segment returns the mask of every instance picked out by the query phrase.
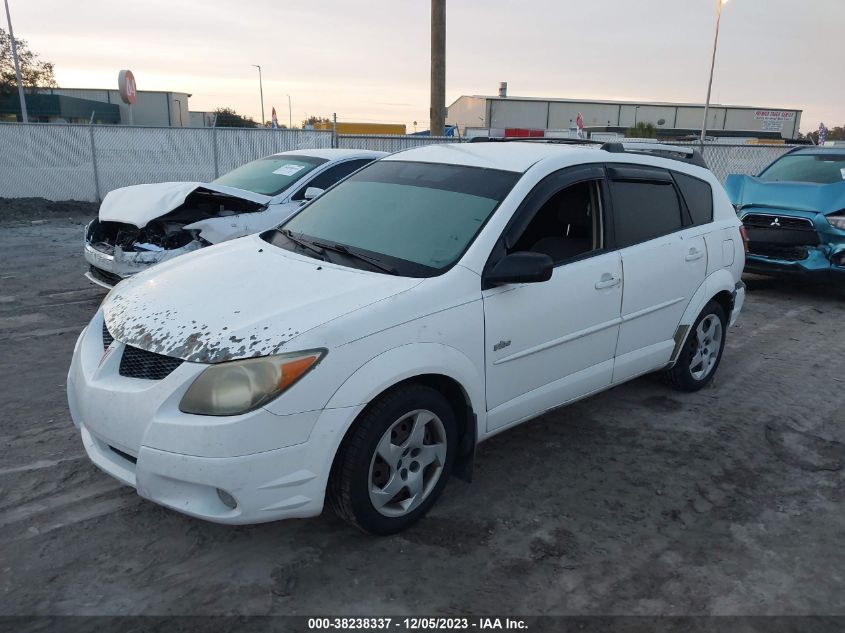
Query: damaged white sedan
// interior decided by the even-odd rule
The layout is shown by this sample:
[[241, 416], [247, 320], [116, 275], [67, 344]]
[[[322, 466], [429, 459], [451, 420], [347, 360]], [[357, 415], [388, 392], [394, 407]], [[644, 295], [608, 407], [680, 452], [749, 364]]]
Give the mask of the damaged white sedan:
[[84, 254], [89, 267], [85, 277], [96, 284], [109, 288], [124, 279], [151, 266], [203, 247], [269, 229], [288, 219], [306, 201], [318, 195], [347, 176], [387, 153], [366, 150], [323, 149], [283, 152], [250, 162], [209, 183], [191, 182], [170, 182], [127, 186], [110, 192], [103, 200], [98, 217], [86, 225]]

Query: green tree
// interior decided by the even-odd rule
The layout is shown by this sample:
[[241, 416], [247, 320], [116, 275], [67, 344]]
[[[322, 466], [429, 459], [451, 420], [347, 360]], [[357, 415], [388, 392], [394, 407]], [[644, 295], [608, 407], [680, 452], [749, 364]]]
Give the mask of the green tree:
[[657, 127], [651, 123], [639, 121], [636, 126], [628, 129], [626, 133], [626, 138], [657, 138]]
[[318, 123], [331, 123], [331, 119], [325, 117], [312, 115], [302, 121], [302, 127], [304, 128], [308, 125], [314, 125]]
[[[31, 89], [38, 87], [57, 87], [54, 75], [54, 64], [40, 59], [37, 53], [31, 51], [27, 42], [16, 37], [15, 40], [24, 88]], [[6, 30], [0, 28], [0, 94], [9, 94], [17, 90], [17, 81], [11, 47], [11, 38]]]
[[239, 127], [254, 128], [260, 125], [251, 118], [238, 114], [234, 109], [226, 107], [221, 107], [214, 111], [216, 118], [216, 127]]

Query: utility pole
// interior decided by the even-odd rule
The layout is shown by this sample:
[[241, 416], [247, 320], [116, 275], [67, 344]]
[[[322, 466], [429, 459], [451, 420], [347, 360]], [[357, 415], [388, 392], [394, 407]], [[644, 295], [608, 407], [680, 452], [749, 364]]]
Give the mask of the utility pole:
[[292, 129], [292, 113], [291, 98], [289, 94], [286, 96], [288, 97], [289, 107], [289, 124], [288, 129]]
[[261, 104], [261, 123], [260, 127], [264, 127], [266, 119], [265, 118], [264, 106], [263, 91], [263, 87], [261, 67], [260, 65], [252, 65], [258, 69], [259, 79], [260, 92]]
[[7, 17], [8, 27], [15, 70], [21, 107], [22, 119], [22, 123], [28, 123], [28, 114], [26, 106], [24, 91], [16, 43], [13, 31], [8, 0], [4, 0], [6, 13]]
[[709, 79], [702, 126], [700, 141], [702, 149], [706, 139], [706, 132], [707, 128], [712, 86], [717, 48], [721, 15], [723, 5], [729, 0], [717, 0], [717, 13], [715, 34], [714, 38]]
[[445, 0], [431, 0], [431, 75], [430, 130], [430, 136], [443, 136], [445, 132], [445, 92], [446, 38], [446, 17]]

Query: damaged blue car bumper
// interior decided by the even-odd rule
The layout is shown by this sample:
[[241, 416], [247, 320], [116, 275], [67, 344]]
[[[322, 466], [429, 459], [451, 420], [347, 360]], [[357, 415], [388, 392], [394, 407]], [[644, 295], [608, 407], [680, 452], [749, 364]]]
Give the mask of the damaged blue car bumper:
[[746, 257], [745, 271], [762, 274], [792, 274], [845, 279], [845, 232], [833, 229], [822, 214], [782, 209], [755, 208], [740, 210], [739, 216], [745, 227], [749, 242], [749, 252]]

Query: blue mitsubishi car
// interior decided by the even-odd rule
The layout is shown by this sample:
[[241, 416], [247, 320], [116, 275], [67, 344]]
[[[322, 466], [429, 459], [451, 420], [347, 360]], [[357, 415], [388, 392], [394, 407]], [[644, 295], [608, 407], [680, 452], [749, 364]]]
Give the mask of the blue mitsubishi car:
[[796, 273], [818, 277], [836, 275], [845, 281], [845, 147], [808, 147], [793, 150], [779, 158], [756, 176], [729, 175], [724, 186], [747, 232], [749, 250], [745, 271], [773, 275]]

